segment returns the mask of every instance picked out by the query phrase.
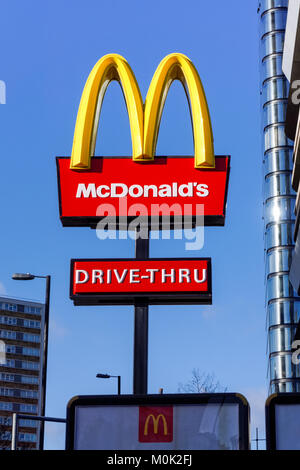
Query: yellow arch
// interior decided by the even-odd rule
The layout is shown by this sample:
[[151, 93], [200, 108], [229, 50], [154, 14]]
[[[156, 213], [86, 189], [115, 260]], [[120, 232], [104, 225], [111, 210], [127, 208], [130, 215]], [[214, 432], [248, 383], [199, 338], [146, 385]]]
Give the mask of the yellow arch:
[[200, 78], [196, 69], [188, 57], [179, 53], [167, 55], [160, 63], [154, 75], [149, 88], [146, 99], [144, 113], [144, 158], [153, 159], [155, 152], [160, 122], [163, 109], [169, 88], [174, 80], [178, 79], [184, 86], [189, 102], [193, 126], [195, 165], [196, 168], [213, 168], [215, 164], [212, 128], [208, 107], [203, 87]]
[[72, 151], [70, 168], [75, 169], [85, 169], [90, 168], [90, 163], [91, 157], [94, 153], [99, 119], [102, 104], [105, 92], [109, 84], [112, 80], [116, 80], [120, 83], [125, 99], [130, 123], [132, 143], [132, 153], [134, 159], [141, 158], [143, 151], [143, 104], [140, 91], [134, 75], [127, 61], [121, 56], [117, 54], [109, 54], [104, 56], [96, 63], [89, 76], [85, 85], [81, 99], [77, 116]]
[[179, 79], [184, 87], [189, 101], [193, 127], [195, 163], [195, 168], [213, 168], [215, 165], [212, 130], [208, 107], [201, 81], [196, 69], [192, 63], [184, 54], [176, 53], [167, 56], [161, 61], [153, 77], [147, 95], [144, 108], [138, 85], [132, 70], [126, 60], [118, 54], [109, 54], [101, 58], [92, 69], [84, 88], [78, 112], [74, 135], [70, 169], [90, 169], [91, 157], [94, 153], [100, 112], [105, 92], [110, 81], [116, 80], [120, 83], [126, 102], [130, 123], [132, 143], [132, 156], [134, 161], [148, 161], [154, 159], [159, 127], [164, 105], [169, 88], [174, 80]]
[[163, 423], [164, 435], [167, 435], [167, 424], [166, 419], [164, 415], [160, 413], [156, 418], [155, 418], [153, 414], [148, 415], [145, 422], [144, 429], [144, 434], [145, 436], [148, 435], [148, 428], [150, 420], [151, 418], [153, 422], [153, 430], [154, 434], [157, 434], [158, 432], [158, 427], [160, 419], [162, 419]]

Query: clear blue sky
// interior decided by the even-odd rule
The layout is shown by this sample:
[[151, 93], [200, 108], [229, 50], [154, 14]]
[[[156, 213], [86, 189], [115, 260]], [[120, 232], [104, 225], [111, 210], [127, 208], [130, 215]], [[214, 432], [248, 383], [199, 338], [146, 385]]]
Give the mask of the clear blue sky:
[[[1, 48], [0, 79], [7, 83], [7, 105], [0, 105], [1, 204], [0, 291], [4, 295], [44, 300], [43, 280], [19, 283], [10, 280], [13, 271], [53, 275], [52, 288], [47, 400], [47, 415], [63, 417], [68, 399], [77, 394], [116, 393], [116, 382], [94, 378], [98, 371], [122, 375], [122, 393], [132, 393], [133, 343], [133, 307], [74, 307], [69, 299], [69, 262], [71, 258], [134, 257], [134, 241], [100, 241], [90, 228], [62, 228], [59, 219], [55, 156], [70, 156], [77, 110], [85, 81], [92, 67], [102, 55], [113, 52], [123, 55], [133, 68], [144, 99], [153, 74], [160, 60], [172, 52], [183, 52], [195, 63], [203, 82], [212, 118], [216, 154], [232, 155], [226, 226], [205, 228], [205, 246], [199, 253], [184, 251], [184, 241], [152, 241], [150, 256], [208, 256], [212, 258], [213, 274], [213, 306], [159, 306], [150, 308], [149, 341], [149, 393], [156, 393], [161, 386], [166, 393], [177, 392], [179, 382], [189, 381], [194, 366], [213, 374], [230, 391], [244, 393], [252, 408], [252, 434], [257, 426], [264, 432], [264, 402], [267, 391], [267, 371], [264, 290], [264, 264], [262, 210], [262, 151], [260, 129], [258, 22], [255, 0], [248, 1], [156, 0], [149, 2], [112, 0], [108, 2], [68, 0], [11, 2], [2, 3], [0, 19], [0, 40]], [[180, 84], [174, 83], [167, 99], [158, 141], [157, 155], [193, 154], [192, 132], [184, 92]], [[131, 144], [128, 118], [119, 85], [112, 83], [105, 98], [96, 148], [96, 155], [131, 155]], [[48, 426], [47, 444], [50, 449], [62, 445], [63, 435], [58, 426]]]

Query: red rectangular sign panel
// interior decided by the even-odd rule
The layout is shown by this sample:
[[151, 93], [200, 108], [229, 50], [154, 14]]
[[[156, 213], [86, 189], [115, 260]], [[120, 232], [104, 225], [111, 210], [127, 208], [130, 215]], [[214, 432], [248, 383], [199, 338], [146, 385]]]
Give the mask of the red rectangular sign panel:
[[71, 260], [70, 295], [75, 305], [124, 304], [132, 304], [139, 300], [151, 303], [170, 304], [174, 303], [211, 304], [212, 300], [211, 285], [211, 259], [207, 258], [165, 259], [152, 259], [143, 260], [127, 259], [96, 259], [92, 260], [76, 259]]
[[139, 406], [139, 442], [173, 442], [173, 406]]
[[204, 221], [206, 225], [224, 225], [229, 171], [229, 156], [219, 156], [215, 158], [216, 165], [214, 169], [194, 169], [194, 157], [156, 157], [152, 162], [134, 162], [131, 157], [92, 157], [90, 170], [76, 170], [70, 169], [70, 157], [57, 157], [58, 182], [60, 205], [60, 218], [64, 226], [90, 226], [95, 227], [98, 221], [105, 216], [115, 217], [117, 228], [127, 228], [129, 223], [137, 216], [142, 216], [148, 224], [151, 217], [159, 216], [163, 218], [171, 215], [171, 227], [174, 222], [174, 216], [188, 215], [193, 217], [194, 223], [197, 215], [204, 213]]

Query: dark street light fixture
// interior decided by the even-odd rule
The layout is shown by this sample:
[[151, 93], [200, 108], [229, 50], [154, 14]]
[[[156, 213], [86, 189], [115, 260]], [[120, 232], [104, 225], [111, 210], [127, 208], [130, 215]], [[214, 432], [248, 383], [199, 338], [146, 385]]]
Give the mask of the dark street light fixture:
[[12, 279], [15, 280], [31, 280], [37, 277], [29, 273], [16, 273], [12, 275]]
[[[48, 347], [48, 340], [49, 318], [50, 292], [51, 275], [43, 276], [39, 275], [35, 275], [28, 273], [16, 273], [12, 275], [12, 280], [32, 280], [36, 278], [41, 278], [46, 279], [45, 305], [44, 325], [43, 348], [43, 360], [42, 383], [42, 391], [41, 416], [45, 416], [46, 400], [46, 389], [47, 369]], [[40, 430], [39, 449], [43, 451], [44, 445], [44, 421], [42, 421], [40, 426]]]
[[101, 378], [105, 379], [112, 378], [117, 378], [118, 380], [118, 395], [122, 394], [121, 393], [121, 376], [118, 375], [118, 376], [106, 374], [98, 373], [96, 376], [96, 378]]

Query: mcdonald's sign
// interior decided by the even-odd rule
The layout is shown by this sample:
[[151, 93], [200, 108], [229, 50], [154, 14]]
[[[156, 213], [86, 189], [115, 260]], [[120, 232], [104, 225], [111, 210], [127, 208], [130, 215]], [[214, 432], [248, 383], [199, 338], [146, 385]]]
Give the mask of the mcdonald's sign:
[[[212, 127], [206, 98], [198, 72], [190, 60], [184, 54], [174, 53], [164, 58], [159, 65], [152, 79], [144, 105], [134, 73], [126, 60], [118, 54], [110, 54], [103, 57], [97, 62], [90, 74], [84, 88], [77, 116], [71, 157], [57, 157], [57, 162], [60, 214], [61, 221], [64, 226], [94, 226], [104, 217], [115, 218], [117, 228], [127, 228], [129, 223], [138, 215], [148, 223], [151, 217], [159, 217], [159, 221], [171, 214], [171, 224], [176, 216], [188, 215], [192, 217], [195, 225], [198, 213], [204, 209], [204, 221], [206, 225], [224, 225], [229, 171], [229, 156], [214, 156]], [[162, 156], [154, 157], [161, 117], [168, 90], [174, 80], [178, 80], [183, 84], [189, 102], [193, 126], [194, 142], [194, 155], [178, 157]], [[132, 144], [132, 157], [95, 157], [94, 153], [99, 119], [103, 98], [108, 85], [113, 80], [117, 80], [122, 88], [129, 116]]]
[[171, 406], [158, 407], [140, 406], [139, 409], [139, 442], [173, 442], [173, 407]]

